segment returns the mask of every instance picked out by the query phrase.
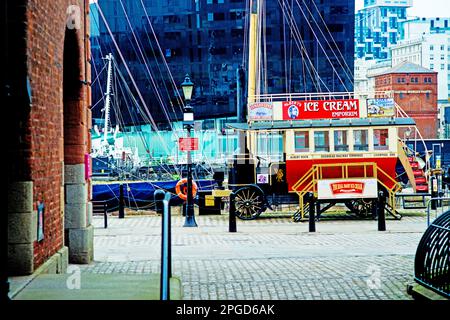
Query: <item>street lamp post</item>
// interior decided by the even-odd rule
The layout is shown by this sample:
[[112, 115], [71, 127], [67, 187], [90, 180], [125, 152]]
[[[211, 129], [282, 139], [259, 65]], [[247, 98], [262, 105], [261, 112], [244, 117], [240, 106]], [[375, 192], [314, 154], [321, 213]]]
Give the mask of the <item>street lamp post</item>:
[[[187, 152], [187, 193], [185, 218], [185, 222], [184, 227], [197, 227], [197, 224], [195, 220], [192, 190], [192, 165], [191, 152], [189, 149]], [[184, 127], [187, 128], [188, 135], [188, 139], [192, 138], [191, 137], [191, 131], [194, 125], [194, 114], [193, 109], [190, 105], [191, 96], [194, 84], [192, 83], [188, 74], [187, 74], [184, 81], [181, 85], [186, 103], [184, 110], [183, 121]]]

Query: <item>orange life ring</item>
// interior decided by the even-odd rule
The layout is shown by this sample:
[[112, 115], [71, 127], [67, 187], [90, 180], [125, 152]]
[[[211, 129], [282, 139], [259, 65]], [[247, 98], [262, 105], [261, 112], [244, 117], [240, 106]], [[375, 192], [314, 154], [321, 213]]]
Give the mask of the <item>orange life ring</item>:
[[[181, 186], [187, 183], [187, 178], [182, 178], [184, 179], [179, 180], [176, 185], [175, 190], [178, 197], [185, 201], [187, 200], [187, 187], [184, 187], [181, 191]], [[198, 187], [194, 180], [192, 180], [192, 196], [193, 198], [196, 196]]]

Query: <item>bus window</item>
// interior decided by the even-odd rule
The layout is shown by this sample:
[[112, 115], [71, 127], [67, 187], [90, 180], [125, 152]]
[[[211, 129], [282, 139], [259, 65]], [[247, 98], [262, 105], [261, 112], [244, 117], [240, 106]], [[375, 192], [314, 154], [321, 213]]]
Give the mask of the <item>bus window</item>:
[[343, 130], [337, 130], [335, 131], [334, 132], [334, 139], [335, 151], [339, 152], [348, 151], [347, 136], [347, 131]]
[[374, 149], [377, 150], [387, 150], [389, 149], [388, 140], [388, 129], [375, 129], [374, 132]]
[[307, 131], [304, 131], [300, 132], [295, 132], [295, 151], [296, 153], [301, 152], [309, 152], [309, 132]]
[[315, 151], [317, 152], [324, 151], [328, 152], [329, 150], [329, 132], [327, 131], [315, 131], [314, 134]]
[[354, 151], [368, 151], [368, 130], [354, 130]]

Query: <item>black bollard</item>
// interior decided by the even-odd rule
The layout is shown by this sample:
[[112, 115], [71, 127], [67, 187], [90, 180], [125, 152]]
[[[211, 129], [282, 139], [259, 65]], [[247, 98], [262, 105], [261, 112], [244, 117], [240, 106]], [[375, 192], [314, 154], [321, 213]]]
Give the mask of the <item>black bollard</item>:
[[157, 190], [155, 190], [154, 194], [155, 206], [155, 210], [157, 214], [162, 214], [164, 209], [163, 201], [165, 196], [165, 192], [163, 190], [159, 189]]
[[105, 203], [103, 204], [104, 220], [104, 228], [106, 229], [108, 227], [107, 214], [107, 204]]
[[[438, 197], [438, 193], [437, 178], [434, 176], [433, 175], [430, 179], [431, 185], [431, 199], [437, 198]], [[436, 210], [438, 206], [438, 200], [431, 200], [431, 208], [432, 210]]]
[[119, 216], [117, 216], [121, 219], [123, 219], [125, 215], [124, 212], [124, 195], [123, 184], [120, 184], [119, 191]]
[[230, 195], [230, 199], [229, 216], [229, 232], [237, 232], [236, 219], [236, 215], [235, 210], [236, 212], [235, 201], [235, 195], [233, 191]]
[[316, 232], [315, 221], [315, 208], [314, 195], [311, 193], [308, 194], [309, 208], [309, 232]]
[[378, 222], [378, 231], [386, 231], [385, 214], [385, 200], [386, 202], [385, 193], [382, 191], [380, 191], [378, 195], [379, 195], [377, 208]]

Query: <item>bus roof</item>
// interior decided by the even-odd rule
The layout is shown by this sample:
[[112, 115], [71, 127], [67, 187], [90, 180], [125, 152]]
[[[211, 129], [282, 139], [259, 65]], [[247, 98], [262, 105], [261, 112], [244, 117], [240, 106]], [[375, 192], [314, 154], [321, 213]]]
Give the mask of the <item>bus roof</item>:
[[247, 123], [228, 123], [226, 126], [231, 129], [247, 131], [258, 130], [279, 130], [307, 128], [319, 128], [342, 127], [359, 127], [382, 126], [415, 126], [416, 124], [412, 118], [358, 118], [354, 119], [350, 119], [304, 120], [280, 121], [262, 121]]

